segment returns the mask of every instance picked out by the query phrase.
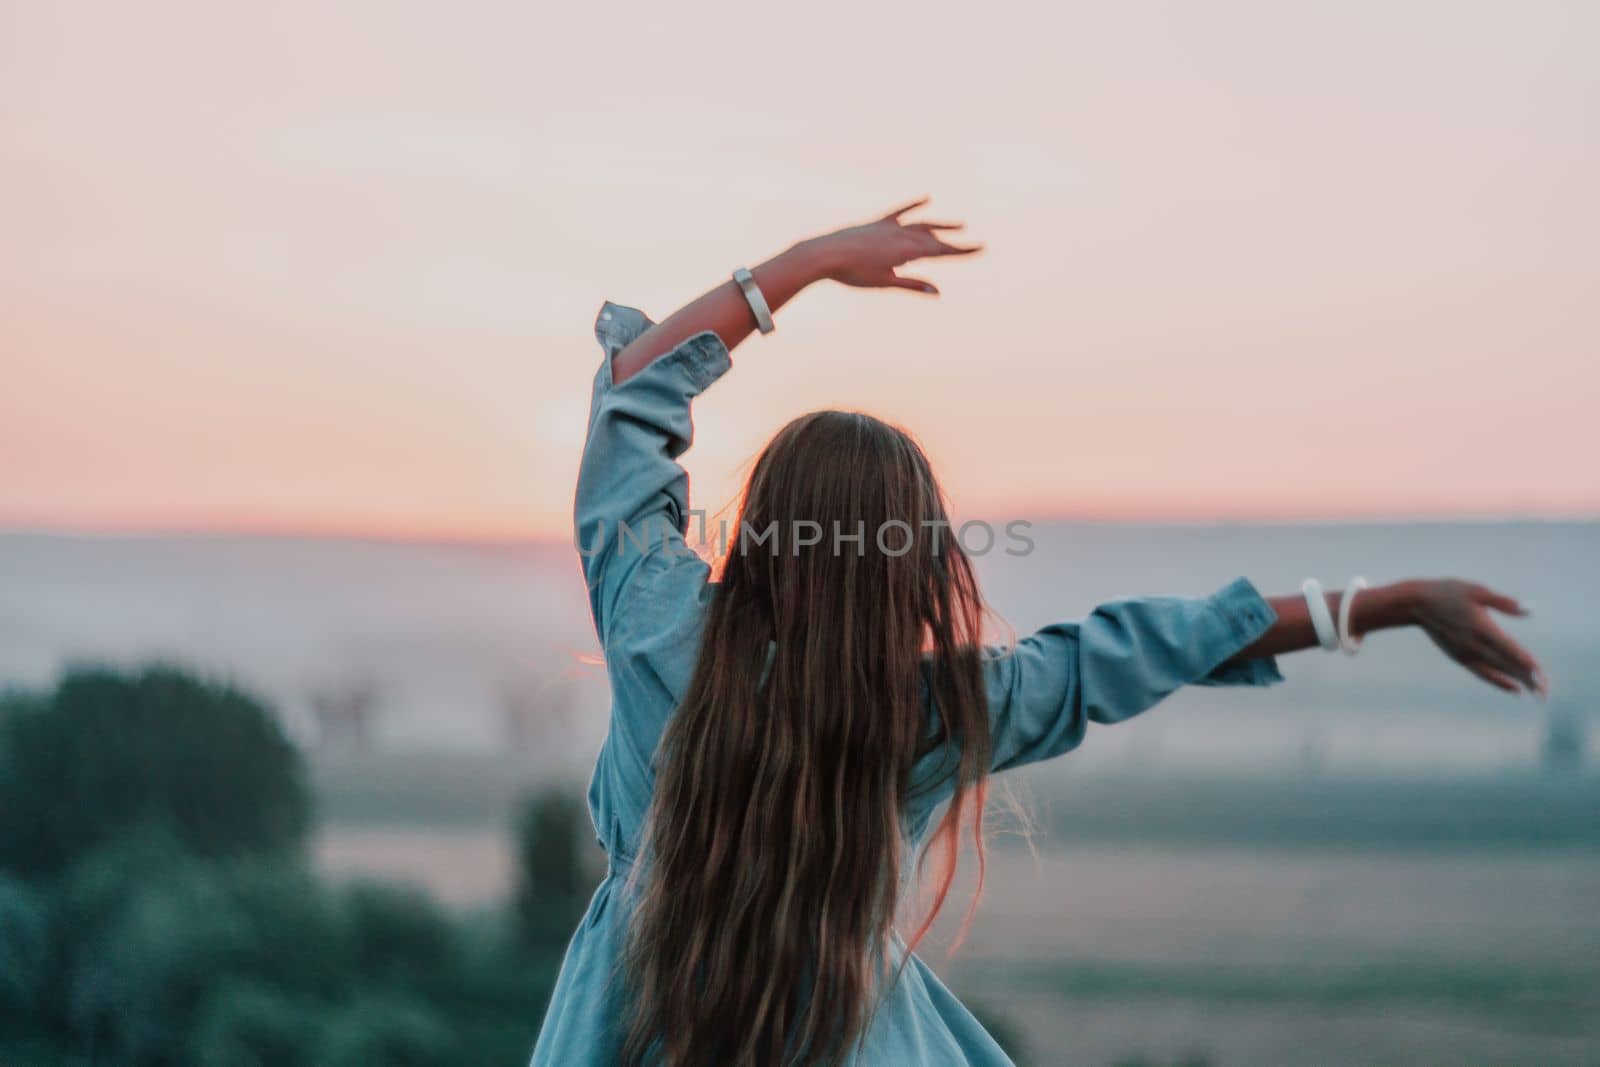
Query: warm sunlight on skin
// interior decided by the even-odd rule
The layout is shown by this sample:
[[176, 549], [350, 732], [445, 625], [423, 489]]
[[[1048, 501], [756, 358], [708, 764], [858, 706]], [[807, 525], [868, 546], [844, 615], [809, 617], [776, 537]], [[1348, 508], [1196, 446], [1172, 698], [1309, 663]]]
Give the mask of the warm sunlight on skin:
[[[921, 437], [961, 513], [1148, 518], [1593, 514], [1599, 510], [1600, 321], [1593, 313], [1600, 182], [1599, 6], [1542, 2], [1379, 5], [937, 5], [915, 15], [858, 4], [685, 11], [681, 5], [485, 7], [301, 3], [248, 9], [198, 3], [9, 5], [0, 20], [0, 287], [0, 525], [96, 528], [218, 527], [486, 537], [565, 534], [597, 348], [591, 323], [604, 298], [663, 315], [716, 281], [819, 230], [931, 192], [933, 216], [963, 217], [985, 254], [927, 268], [943, 297], [888, 297], [824, 287], [738, 354], [741, 372], [696, 407], [703, 443], [690, 456], [700, 504], [727, 504], [746, 460], [787, 417], [823, 404], [871, 409]], [[664, 24], [688, 49], [659, 47]]]

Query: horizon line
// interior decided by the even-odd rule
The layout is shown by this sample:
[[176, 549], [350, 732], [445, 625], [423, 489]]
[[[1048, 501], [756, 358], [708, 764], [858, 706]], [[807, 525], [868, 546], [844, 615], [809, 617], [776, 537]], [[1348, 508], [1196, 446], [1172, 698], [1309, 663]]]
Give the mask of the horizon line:
[[[102, 524], [17, 523], [0, 520], [0, 538], [33, 537], [86, 540], [203, 539], [319, 540], [392, 544], [503, 548], [568, 544], [572, 535], [534, 532], [477, 534], [465, 531], [383, 530], [353, 526], [268, 524]], [[1548, 525], [1579, 526], [1600, 524], [1600, 511], [1593, 512], [1431, 513], [1379, 513], [1348, 515], [1284, 515], [1152, 516], [1056, 513], [1022, 519], [1038, 526], [1132, 527], [1263, 527], [1323, 527]], [[974, 516], [970, 521], [995, 521]]]

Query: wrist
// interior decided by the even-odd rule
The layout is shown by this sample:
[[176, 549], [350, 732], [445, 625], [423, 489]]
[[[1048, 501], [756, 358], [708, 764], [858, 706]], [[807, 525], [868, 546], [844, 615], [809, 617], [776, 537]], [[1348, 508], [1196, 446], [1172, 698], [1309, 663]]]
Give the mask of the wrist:
[[1360, 592], [1352, 604], [1351, 630], [1358, 635], [1376, 630], [1415, 625], [1418, 621], [1427, 583], [1415, 580], [1404, 580]]
[[1399, 624], [1408, 626], [1417, 625], [1421, 619], [1423, 606], [1430, 583], [1422, 580], [1410, 579], [1395, 583]]
[[769, 313], [774, 314], [792, 298], [823, 277], [820, 253], [808, 242], [800, 242], [773, 256], [751, 269], [752, 275], [769, 309]]
[[802, 275], [809, 283], [830, 279], [839, 270], [841, 265], [831, 250], [830, 243], [820, 236], [799, 241], [784, 252], [783, 256], [790, 258], [797, 264]]

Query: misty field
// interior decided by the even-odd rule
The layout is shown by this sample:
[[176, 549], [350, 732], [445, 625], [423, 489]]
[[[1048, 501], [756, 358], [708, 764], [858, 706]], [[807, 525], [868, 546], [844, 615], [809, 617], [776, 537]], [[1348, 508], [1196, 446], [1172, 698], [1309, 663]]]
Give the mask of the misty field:
[[[1030, 1063], [1263, 1065], [1272, 1064], [1594, 1064], [1600, 1049], [1600, 780], [1526, 776], [1465, 779], [1176, 779], [1071, 770], [1047, 767], [1016, 790], [1036, 816], [1029, 840], [1004, 813], [996, 819], [985, 898], [964, 944], [952, 959], [944, 954], [967, 898], [958, 897], [923, 953], [959, 993], [1020, 1036]], [[499, 815], [522, 775], [510, 761], [461, 757], [425, 761], [396, 757], [319, 763], [319, 796], [328, 821], [316, 851], [324, 871], [417, 880], [460, 908], [489, 903], [506, 891], [511, 864]]]

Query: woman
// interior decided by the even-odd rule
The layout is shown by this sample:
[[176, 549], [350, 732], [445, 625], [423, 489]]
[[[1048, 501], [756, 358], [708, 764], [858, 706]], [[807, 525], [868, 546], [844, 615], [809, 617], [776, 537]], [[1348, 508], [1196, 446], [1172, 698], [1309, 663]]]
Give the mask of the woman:
[[1100, 606], [1085, 621], [1050, 626], [1001, 651], [980, 646], [981, 597], [926, 458], [908, 435], [866, 415], [824, 411], [796, 418], [768, 444], [750, 476], [719, 581], [687, 546], [687, 476], [676, 460], [691, 445], [690, 401], [730, 368], [729, 352], [810, 284], [829, 279], [856, 287], [937, 290], [896, 270], [915, 259], [977, 252], [944, 239], [957, 225], [905, 221], [918, 202], [875, 221], [802, 242], [654, 324], [638, 311], [606, 303], [596, 325], [603, 350], [576, 496], [577, 538], [615, 702], [588, 799], [610, 867], [569, 947], [535, 1052], [534, 1064], [1008, 1064], [999, 1046], [911, 951], [933, 918], [927, 915], [906, 945], [893, 928], [911, 848], [937, 841], [932, 912], [945, 900], [960, 844], [970, 833], [981, 871], [986, 776], [1070, 751], [1089, 724], [1127, 720], [1183, 685], [1264, 685], [1280, 680], [1274, 656], [1318, 645], [1351, 649], [1367, 632], [1415, 624], [1467, 669], [1504, 690], [1544, 691], [1538, 664], [1494, 623], [1486, 609], [1523, 614], [1513, 600], [1465, 581], [1407, 581], [1363, 591], [1264, 598], [1243, 578], [1204, 598], [1139, 598]]

